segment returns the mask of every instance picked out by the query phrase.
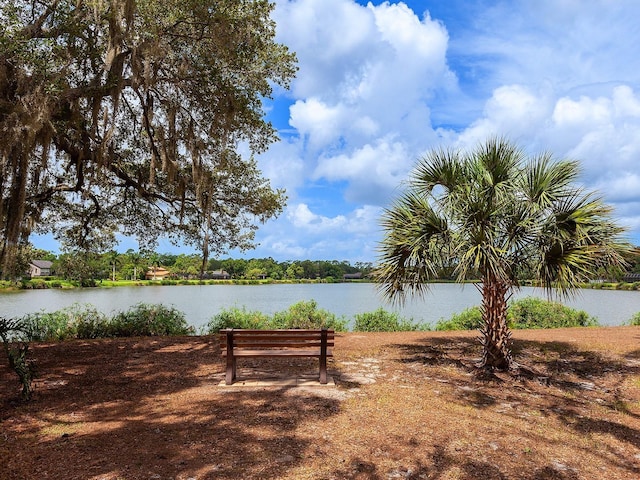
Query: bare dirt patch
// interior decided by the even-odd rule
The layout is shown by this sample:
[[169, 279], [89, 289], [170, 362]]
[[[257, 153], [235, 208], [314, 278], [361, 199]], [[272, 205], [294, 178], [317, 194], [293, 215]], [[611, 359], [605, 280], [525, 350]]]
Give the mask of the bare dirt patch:
[[[350, 333], [338, 335], [330, 368], [336, 387], [220, 389], [224, 368], [216, 339], [208, 337], [151, 338], [84, 341], [33, 345], [39, 373], [33, 402], [20, 403], [18, 379], [4, 364], [0, 366], [0, 478], [5, 479], [326, 479], [640, 479], [640, 326], [514, 332], [514, 351], [521, 368], [514, 372], [485, 375], [473, 366], [481, 354], [475, 332]], [[317, 362], [310, 360], [251, 359], [239, 363], [239, 375], [309, 375], [317, 371]]]

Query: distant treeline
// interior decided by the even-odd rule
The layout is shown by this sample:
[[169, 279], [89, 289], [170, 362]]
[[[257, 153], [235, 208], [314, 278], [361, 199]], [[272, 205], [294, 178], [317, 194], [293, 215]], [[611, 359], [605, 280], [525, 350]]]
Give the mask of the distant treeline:
[[[147, 273], [153, 269], [165, 269], [166, 280], [226, 278], [234, 280], [307, 280], [326, 279], [340, 281], [346, 277], [350, 279], [369, 279], [376, 266], [371, 262], [351, 262], [347, 260], [296, 260], [278, 261], [270, 257], [246, 259], [241, 258], [211, 259], [204, 265], [199, 254], [176, 254], [129, 250], [123, 253], [114, 251], [102, 253], [65, 253], [58, 255], [48, 251], [31, 248], [22, 260], [24, 272], [30, 272], [30, 263], [37, 259], [51, 262], [50, 270], [39, 275], [86, 284], [90, 284], [97, 280], [144, 280]], [[634, 248], [627, 257], [628, 267], [624, 269], [596, 272], [591, 281], [618, 282], [640, 282], [640, 248]], [[439, 272], [438, 279], [445, 280], [452, 277], [455, 266], [451, 265]], [[525, 282], [528, 277], [525, 273], [521, 281]]]
[[227, 275], [229, 279], [271, 279], [275, 280], [294, 279], [329, 279], [342, 280], [345, 276], [367, 278], [375, 268], [372, 262], [357, 262], [353, 264], [345, 260], [303, 260], [277, 261], [272, 258], [234, 259], [211, 259], [203, 266], [201, 255], [193, 254], [178, 254], [128, 251], [123, 253], [112, 251], [101, 254], [89, 253], [66, 253], [58, 255], [42, 250], [33, 250], [30, 260], [46, 260], [51, 262], [50, 271], [45, 275], [62, 279], [79, 281], [91, 279], [130, 280], [142, 280], [150, 270], [161, 268], [169, 272], [166, 278], [183, 279], [211, 278], [214, 273], [218, 276]]

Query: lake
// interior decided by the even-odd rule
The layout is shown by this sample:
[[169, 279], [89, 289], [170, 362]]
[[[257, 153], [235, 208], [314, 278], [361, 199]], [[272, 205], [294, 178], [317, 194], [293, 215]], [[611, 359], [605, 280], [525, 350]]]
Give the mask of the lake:
[[[399, 312], [402, 316], [418, 322], [434, 324], [442, 318], [449, 318], [452, 314], [480, 304], [481, 295], [472, 284], [432, 284], [429, 292], [422, 298], [408, 299], [403, 307], [395, 307], [385, 301], [372, 283], [338, 283], [331, 284], [202, 285], [184, 286], [148, 286], [61, 290], [57, 289], [39, 290], [28, 290], [0, 293], [0, 316], [11, 318], [40, 311], [54, 311], [75, 304], [92, 304], [100, 311], [109, 315], [125, 310], [138, 303], [160, 303], [172, 306], [184, 312], [190, 325], [197, 327], [205, 325], [212, 316], [226, 308], [236, 307], [270, 314], [287, 309], [291, 305], [303, 300], [316, 300], [318, 307], [352, 320], [355, 314], [373, 311], [381, 307], [387, 310]], [[579, 290], [577, 298], [561, 302], [571, 307], [581, 309], [596, 317], [602, 325], [615, 326], [627, 322], [635, 313], [640, 312], [640, 291], [585, 290]], [[527, 287], [515, 292], [514, 299], [530, 296], [545, 298], [543, 290]]]

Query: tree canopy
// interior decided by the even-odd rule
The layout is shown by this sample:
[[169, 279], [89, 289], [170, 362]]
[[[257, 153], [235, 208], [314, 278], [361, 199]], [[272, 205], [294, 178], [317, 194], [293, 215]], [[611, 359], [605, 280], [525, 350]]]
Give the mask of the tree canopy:
[[[296, 70], [295, 55], [274, 41], [275, 25], [269, 16], [273, 6], [266, 0], [54, 0], [46, 1], [0, 0], [0, 268], [4, 277], [14, 273], [16, 254], [32, 232], [52, 232], [69, 250], [106, 251], [113, 245], [116, 231], [137, 237], [143, 246], [153, 246], [159, 234], [199, 247], [207, 260], [209, 252], [251, 248], [256, 224], [279, 214], [284, 204], [284, 192], [273, 189], [260, 173], [251, 154], [263, 151], [277, 138], [273, 127], [265, 121], [262, 101], [271, 96], [273, 88], [287, 87]], [[250, 155], [241, 156], [239, 146], [245, 146]]]
[[508, 301], [513, 289], [518, 287], [522, 278], [532, 278], [548, 290], [569, 294], [601, 268], [623, 265], [628, 246], [620, 237], [624, 230], [613, 221], [612, 211], [599, 197], [577, 186], [579, 167], [575, 161], [553, 159], [549, 154], [530, 157], [506, 139], [491, 138], [471, 152], [435, 149], [419, 161], [408, 183], [407, 189], [383, 215], [382, 223], [385, 233], [380, 248], [380, 266], [376, 276], [388, 298], [402, 298], [407, 291], [422, 293], [428, 286], [425, 282], [439, 278], [441, 272], [452, 271], [457, 280], [480, 279], [483, 322], [482, 334], [483, 352], [481, 366], [504, 369], [512, 364], [507, 321]]

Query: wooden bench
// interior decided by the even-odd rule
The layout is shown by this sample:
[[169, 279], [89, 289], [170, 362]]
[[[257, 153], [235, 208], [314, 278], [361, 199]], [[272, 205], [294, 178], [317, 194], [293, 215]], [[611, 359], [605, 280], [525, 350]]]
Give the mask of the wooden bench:
[[331, 346], [334, 347], [334, 330], [324, 329], [253, 330], [247, 329], [226, 329], [220, 331], [220, 336], [222, 355], [226, 357], [226, 370], [225, 383], [230, 386], [236, 378], [236, 371], [237, 357], [319, 357], [319, 380], [321, 384], [327, 384], [327, 357], [333, 357]]

